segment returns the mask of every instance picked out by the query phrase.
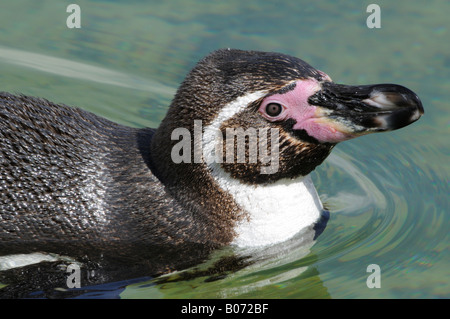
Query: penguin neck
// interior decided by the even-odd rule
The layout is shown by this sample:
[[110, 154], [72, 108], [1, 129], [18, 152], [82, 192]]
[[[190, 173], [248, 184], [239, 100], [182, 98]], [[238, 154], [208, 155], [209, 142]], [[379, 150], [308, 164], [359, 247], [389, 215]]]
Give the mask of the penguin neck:
[[236, 221], [240, 219], [242, 212], [230, 195], [218, 187], [216, 183], [210, 174], [205, 163], [175, 163], [171, 158], [171, 147], [174, 143], [171, 139], [171, 133], [176, 127], [174, 123], [170, 121], [163, 121], [153, 136], [150, 147], [150, 166], [154, 174], [164, 185], [168, 194], [177, 201], [184, 210], [184, 214], [191, 216], [201, 229], [205, 235], [202, 241], [221, 246], [230, 244], [234, 237], [233, 227], [235, 226]]
[[320, 218], [323, 208], [322, 204], [310, 176], [303, 176], [293, 179], [284, 178], [272, 183], [264, 184], [247, 184], [233, 178], [217, 165], [210, 166], [212, 174], [218, 186], [232, 197], [242, 210], [245, 217], [236, 222], [234, 228], [235, 236], [231, 244], [241, 247], [250, 247], [265, 246], [282, 242], [289, 239], [302, 230], [315, 224]]

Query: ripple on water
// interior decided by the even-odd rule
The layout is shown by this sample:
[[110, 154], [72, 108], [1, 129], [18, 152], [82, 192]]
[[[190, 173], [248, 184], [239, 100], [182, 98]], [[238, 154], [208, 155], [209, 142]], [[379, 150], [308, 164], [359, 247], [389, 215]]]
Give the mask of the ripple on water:
[[[386, 143], [392, 145], [388, 148], [381, 144], [376, 146], [385, 149], [382, 153], [368, 156], [360, 155], [370, 153], [370, 147], [356, 150], [356, 145], [345, 145], [346, 153], [337, 149], [318, 172], [316, 179], [325, 204], [331, 207], [332, 217], [324, 234], [313, 248], [318, 257], [322, 278], [332, 278], [333, 283], [342, 285], [332, 294], [341, 296], [344, 291], [355, 291], [355, 285], [364, 286], [366, 276], [365, 267], [371, 263], [378, 263], [383, 271], [384, 286], [392, 289], [383, 291], [385, 297], [407, 297], [412, 283], [418, 281], [423, 282], [419, 295], [429, 297], [433, 295], [442, 295], [445, 289], [441, 279], [449, 274], [439, 261], [448, 257], [448, 234], [449, 222], [443, 207], [448, 207], [449, 186], [444, 176], [440, 176], [432, 166], [420, 161], [423, 150], [420, 145], [401, 143], [393, 138], [387, 137]], [[425, 281], [416, 279], [421, 276], [426, 276], [432, 282], [441, 284], [439, 289]], [[343, 297], [357, 297], [362, 295], [344, 293]], [[439, 264], [435, 273], [426, 271]], [[359, 154], [357, 159], [352, 158], [349, 154]], [[367, 293], [367, 286], [358, 292]], [[341, 273], [334, 268], [344, 269]], [[348, 274], [355, 272], [354, 278]]]

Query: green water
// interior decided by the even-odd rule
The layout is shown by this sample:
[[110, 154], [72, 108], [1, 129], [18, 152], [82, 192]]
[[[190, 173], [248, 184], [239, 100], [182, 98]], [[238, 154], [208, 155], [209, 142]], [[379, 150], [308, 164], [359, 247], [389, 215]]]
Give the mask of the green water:
[[[338, 145], [331, 156], [312, 174], [318, 191], [331, 214], [328, 226], [314, 245], [303, 251], [276, 256], [264, 264], [256, 264], [217, 281], [205, 282], [205, 278], [159, 284], [143, 280], [117, 292], [125, 298], [450, 298], [449, 214], [450, 52], [450, 23], [448, 17], [450, 1], [376, 1], [381, 9], [381, 29], [368, 29], [366, 8], [372, 1], [292, 1], [281, 4], [277, 1], [75, 1], [81, 7], [81, 29], [68, 29], [66, 7], [71, 1], [3, 1], [0, 5], [0, 90], [44, 97], [53, 101], [78, 106], [123, 124], [139, 127], [156, 127], [163, 117], [177, 86], [198, 59], [215, 49], [225, 47], [283, 52], [299, 57], [327, 73], [337, 82], [346, 84], [397, 83], [412, 89], [421, 97], [426, 113], [420, 121], [399, 131], [362, 137]], [[369, 264], [378, 264], [381, 271], [381, 288], [368, 288], [366, 281], [370, 274], [366, 270]]]

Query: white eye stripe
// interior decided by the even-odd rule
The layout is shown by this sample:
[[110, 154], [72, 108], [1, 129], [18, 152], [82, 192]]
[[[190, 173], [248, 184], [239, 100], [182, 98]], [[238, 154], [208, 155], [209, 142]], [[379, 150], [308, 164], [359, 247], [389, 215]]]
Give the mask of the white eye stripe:
[[231, 118], [235, 115], [243, 110], [249, 105], [253, 102], [267, 95], [268, 91], [255, 91], [257, 92], [250, 93], [240, 97], [224, 106], [216, 117], [211, 124], [205, 127], [204, 132], [202, 139], [203, 156], [206, 163], [214, 163], [215, 155], [215, 149], [217, 133], [220, 129], [221, 124]]
[[236, 114], [245, 109], [251, 103], [262, 98], [269, 93], [266, 91], [257, 91], [237, 98], [237, 99], [224, 106], [215, 119], [211, 125], [216, 124], [220, 128], [220, 124], [234, 116]]

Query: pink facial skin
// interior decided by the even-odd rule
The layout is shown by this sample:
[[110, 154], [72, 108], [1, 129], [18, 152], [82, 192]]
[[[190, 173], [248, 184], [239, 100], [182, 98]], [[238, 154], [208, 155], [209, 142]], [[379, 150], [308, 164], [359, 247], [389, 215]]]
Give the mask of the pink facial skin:
[[[259, 111], [268, 121], [283, 121], [289, 119], [294, 119], [297, 123], [292, 127], [296, 130], [305, 130], [308, 134], [316, 139], [320, 142], [324, 142], [335, 143], [349, 139], [353, 137], [350, 132], [344, 125], [326, 117], [324, 110], [319, 107], [312, 105], [308, 103], [308, 98], [321, 89], [321, 83], [315, 79], [308, 79], [304, 80], [298, 80], [294, 89], [282, 94], [274, 94], [264, 99], [260, 106]], [[274, 117], [269, 116], [266, 112], [266, 106], [271, 103], [277, 103], [283, 106], [283, 111], [278, 115]], [[327, 75], [326, 80], [330, 79]]]

